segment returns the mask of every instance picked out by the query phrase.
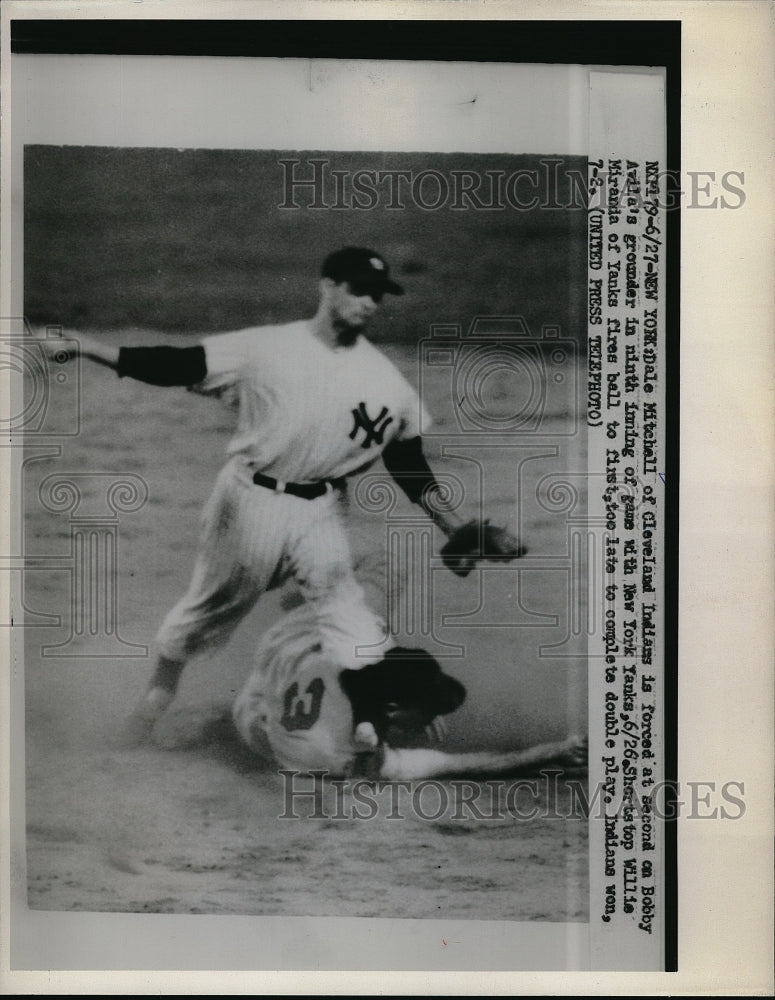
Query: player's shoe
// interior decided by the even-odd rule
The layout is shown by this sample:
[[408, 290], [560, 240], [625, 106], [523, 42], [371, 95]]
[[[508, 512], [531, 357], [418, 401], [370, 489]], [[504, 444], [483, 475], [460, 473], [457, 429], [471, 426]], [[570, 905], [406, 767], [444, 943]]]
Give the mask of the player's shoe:
[[137, 748], [151, 743], [152, 732], [157, 722], [165, 712], [173, 698], [173, 694], [163, 688], [156, 687], [149, 690], [141, 702], [124, 723], [114, 741], [118, 748], [123, 749]]

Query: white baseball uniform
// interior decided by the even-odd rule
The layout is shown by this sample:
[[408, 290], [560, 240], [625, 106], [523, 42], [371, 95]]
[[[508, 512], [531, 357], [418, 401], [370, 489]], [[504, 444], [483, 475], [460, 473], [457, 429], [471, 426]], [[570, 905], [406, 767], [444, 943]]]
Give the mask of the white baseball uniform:
[[338, 595], [329, 600], [303, 605], [286, 614], [264, 634], [258, 644], [254, 669], [234, 704], [233, 715], [236, 726], [245, 743], [260, 752], [265, 735], [279, 763], [286, 768], [309, 769], [323, 768], [334, 774], [345, 774], [356, 752], [353, 742], [353, 715], [350, 702], [339, 683], [339, 675], [344, 668], [357, 669], [382, 659], [391, 644], [384, 623], [360, 601], [349, 596]]
[[208, 375], [193, 391], [218, 396], [237, 411], [237, 428], [229, 446], [230, 459], [220, 473], [203, 515], [200, 547], [189, 591], [164, 620], [157, 638], [160, 654], [176, 662], [225, 640], [263, 592], [293, 577], [306, 599], [322, 599], [339, 590], [357, 596], [348, 543], [337, 509], [337, 495], [332, 492], [311, 500], [271, 490], [252, 481], [256, 471], [284, 483], [312, 483], [344, 477], [371, 465], [390, 441], [418, 437], [423, 417], [417, 393], [386, 357], [361, 335], [352, 346], [331, 348], [314, 335], [306, 321], [211, 336], [203, 341]]
[[[330, 778], [356, 775], [355, 757], [364, 748], [354, 743], [352, 707], [338, 680], [343, 669], [359, 669], [383, 659], [393, 642], [387, 636], [384, 623], [361, 601], [335, 595], [331, 600], [303, 605], [282, 616], [261, 638], [257, 647], [255, 667], [231, 709], [238, 732], [249, 748], [264, 756], [267, 740], [280, 767], [302, 771], [325, 770]], [[584, 741], [572, 736], [569, 740], [520, 750], [447, 752], [432, 747], [407, 748], [382, 745], [376, 758], [381, 780], [412, 780], [466, 773], [496, 773], [519, 767], [536, 767], [553, 762], [561, 766], [583, 764], [586, 754]]]

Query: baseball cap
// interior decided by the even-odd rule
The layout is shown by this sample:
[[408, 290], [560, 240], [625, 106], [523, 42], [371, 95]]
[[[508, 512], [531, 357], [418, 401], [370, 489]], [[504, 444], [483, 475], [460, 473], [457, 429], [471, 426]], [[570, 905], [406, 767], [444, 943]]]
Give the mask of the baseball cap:
[[321, 272], [322, 277], [327, 277], [338, 283], [345, 281], [364, 290], [371, 289], [396, 295], [404, 295], [404, 289], [389, 278], [390, 270], [388, 264], [380, 254], [366, 248], [348, 246], [332, 253], [324, 260]]

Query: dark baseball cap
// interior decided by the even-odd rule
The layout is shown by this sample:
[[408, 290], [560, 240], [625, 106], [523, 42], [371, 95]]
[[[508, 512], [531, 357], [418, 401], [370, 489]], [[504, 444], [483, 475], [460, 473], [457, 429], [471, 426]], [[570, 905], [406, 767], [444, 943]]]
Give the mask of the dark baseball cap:
[[345, 247], [330, 254], [323, 262], [321, 273], [322, 277], [327, 277], [338, 283], [345, 281], [359, 289], [380, 291], [398, 295], [404, 295], [404, 289], [389, 277], [390, 272], [388, 264], [381, 255], [367, 248], [353, 247]]

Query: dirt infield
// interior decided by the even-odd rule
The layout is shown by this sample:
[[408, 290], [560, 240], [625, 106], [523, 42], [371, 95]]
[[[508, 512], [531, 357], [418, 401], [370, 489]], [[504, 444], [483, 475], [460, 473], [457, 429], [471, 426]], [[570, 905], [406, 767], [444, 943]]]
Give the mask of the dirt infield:
[[[214, 745], [183, 751], [111, 749], [111, 740], [147, 682], [158, 624], [189, 583], [200, 513], [223, 460], [232, 416], [211, 399], [137, 384], [85, 363], [79, 373], [79, 433], [58, 440], [61, 450], [27, 448], [21, 477], [26, 553], [41, 560], [24, 578], [24, 649], [17, 643], [15, 684], [24, 676], [26, 769], [27, 873], [30, 906], [37, 909], [195, 913], [373, 916], [572, 921], [587, 917], [587, 834], [584, 819], [561, 819], [571, 799], [567, 785], [540, 786], [534, 801], [540, 817], [527, 820], [506, 809], [501, 818], [423, 817], [409, 807], [400, 823], [381, 810], [373, 819], [279, 819], [285, 805], [283, 777]], [[154, 329], [177, 330], [176, 343], [187, 343], [192, 330], [219, 330], [250, 322], [298, 318], [314, 307], [314, 269], [321, 249], [334, 241], [378, 243], [411, 293], [381, 319], [376, 336], [415, 385], [420, 375], [417, 344], [433, 321], [467, 323], [482, 311], [525, 314], [530, 324], [555, 321], [570, 337], [583, 295], [575, 285], [586, 222], [557, 211], [513, 219], [432, 215], [407, 221], [379, 212], [340, 216], [268, 211], [276, 192], [251, 181], [258, 161], [249, 154], [95, 154], [34, 149], [27, 153], [26, 292], [31, 319], [89, 329], [122, 344], [166, 342]], [[551, 561], [565, 551], [565, 520], [528, 495], [519, 498], [525, 544], [549, 560], [524, 577], [483, 576], [489, 620], [477, 616], [482, 597], [476, 575], [462, 581], [445, 570], [434, 575], [436, 606], [458, 623], [438, 630], [442, 640], [463, 645], [466, 655], [443, 659], [444, 669], [467, 685], [469, 699], [447, 722], [450, 747], [520, 747], [586, 730], [586, 658], [538, 656], [539, 646], [558, 641], [568, 622], [567, 573]], [[73, 543], [76, 515], [40, 500], [50, 476], [79, 481], [85, 513], [96, 508], [106, 484], [131, 476], [148, 490], [147, 500], [114, 520], [119, 655], [106, 655], [103, 637], [86, 631], [70, 639], [75, 615], [90, 595], [74, 592]], [[281, 610], [279, 594], [264, 597], [224, 651], [189, 665], [178, 698], [187, 706], [232, 698], [249, 670], [256, 638]], [[505, 448], [489, 450], [482, 460], [484, 504], [493, 521], [514, 521], [514, 455]], [[370, 552], [384, 545], [385, 519], [354, 504], [349, 515], [354, 546], [368, 577]], [[584, 436], [577, 434], [562, 470], [551, 447], [536, 448], [531, 483], [557, 471], [579, 474], [585, 469]], [[454, 401], [438, 386], [425, 401], [441, 432], [455, 433]], [[427, 448], [433, 466], [471, 480], [471, 462], [439, 456], [441, 437]], [[565, 434], [579, 415], [561, 407], [543, 414], [546, 432]], [[487, 385], [492, 405], [508, 409], [510, 385], [497, 377]], [[50, 392], [52, 426], [68, 421], [64, 398]], [[511, 628], [522, 614], [531, 627]]]

